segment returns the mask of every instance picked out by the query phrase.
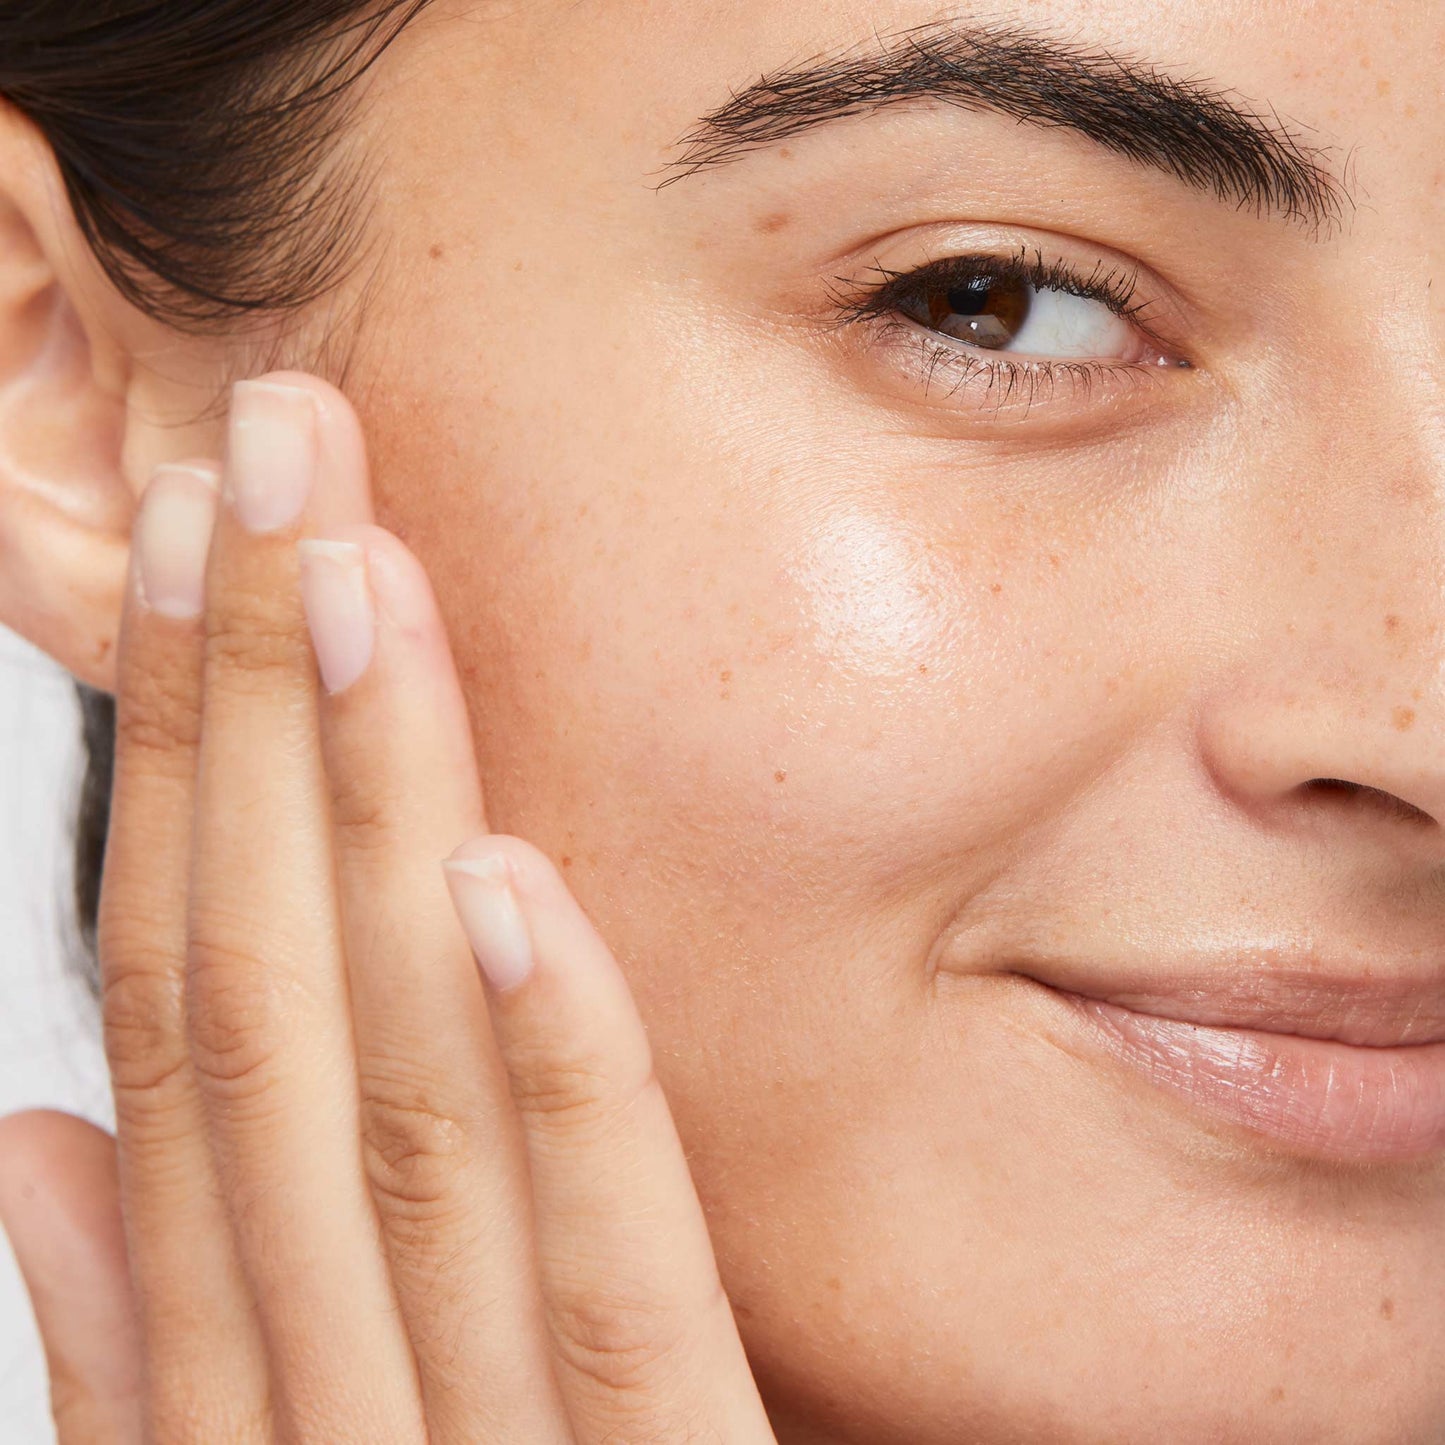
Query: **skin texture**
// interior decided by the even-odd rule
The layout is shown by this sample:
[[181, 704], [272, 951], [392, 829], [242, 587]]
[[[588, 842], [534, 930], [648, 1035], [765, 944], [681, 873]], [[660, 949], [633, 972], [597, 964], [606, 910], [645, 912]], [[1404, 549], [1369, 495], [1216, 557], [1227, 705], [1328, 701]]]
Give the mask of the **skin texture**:
[[[1155, 1441], [1163, 1418], [1176, 1445], [1433, 1445], [1445, 1430], [1445, 1163], [1351, 1170], [1292, 1157], [1194, 1114], [1089, 1053], [1060, 1003], [1010, 973], [1007, 958], [1031, 951], [1151, 961], [1283, 940], [1349, 958], [1431, 959], [1442, 938], [1445, 395], [1439, 104], [1445, 22], [1432, 4], [1029, 4], [1021, 20], [1223, 83], [1310, 128], [1348, 170], [1354, 202], [1326, 234], [1244, 213], [1068, 135], [926, 106], [841, 122], [726, 168], [655, 190], [678, 135], [762, 71], [933, 17], [923, 4], [728, 5], [434, 7], [378, 65], [351, 140], [375, 161], [380, 266], [286, 343], [299, 364], [358, 300], [342, 377], [370, 439], [376, 520], [403, 537], [431, 577], [462, 677], [492, 829], [524, 837], [554, 861], [624, 968], [649, 1034], [751, 1365], [784, 1445]], [[1142, 263], [1186, 370], [1055, 393], [1020, 419], [972, 389], [926, 392], [908, 357], [820, 327], [830, 278], [975, 247], [979, 239]], [[99, 400], [76, 400], [87, 464], [52, 437], [33, 444], [68, 485], [94, 595], [9, 601], [6, 618], [102, 682], [128, 508], [154, 461], [216, 450], [196, 399], [241, 351], [165, 335], [120, 310], [63, 235], [49, 245], [84, 322]], [[42, 526], [8, 509], [7, 542]]]

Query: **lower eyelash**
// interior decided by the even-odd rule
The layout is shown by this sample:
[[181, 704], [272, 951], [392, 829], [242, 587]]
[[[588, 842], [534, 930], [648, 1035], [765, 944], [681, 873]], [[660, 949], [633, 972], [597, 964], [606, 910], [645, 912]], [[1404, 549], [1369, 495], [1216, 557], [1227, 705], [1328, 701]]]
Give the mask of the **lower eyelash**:
[[953, 346], [931, 339], [929, 334], [901, 315], [894, 313], [871, 318], [872, 344], [880, 344], [897, 335], [915, 343], [919, 353], [919, 367], [926, 395], [940, 370], [955, 377], [943, 395], [950, 397], [972, 385], [978, 391], [981, 405], [993, 399], [996, 414], [1006, 406], [1022, 404], [1024, 416], [1035, 401], [1052, 399], [1061, 380], [1087, 393], [1097, 381], [1122, 374], [1137, 378], [1153, 377], [1155, 369], [1128, 362], [1043, 360], [1011, 361], [1004, 354]]
[[[1024, 414], [1035, 401], [1053, 397], [1061, 381], [1087, 393], [1096, 382], [1116, 377], [1156, 380], [1156, 367], [1134, 361], [1036, 358], [1015, 360], [1000, 352], [949, 344], [900, 310], [900, 301], [917, 295], [920, 286], [984, 272], [1021, 281], [1036, 288], [1057, 290], [1093, 299], [1149, 334], [1145, 317], [1152, 303], [1136, 300], [1138, 270], [1107, 266], [1101, 260], [1088, 275], [1059, 260], [1048, 260], [1040, 249], [1021, 246], [1009, 255], [953, 255], [906, 273], [876, 265], [871, 269], [885, 279], [861, 287], [843, 277], [834, 278], [841, 288], [828, 291], [835, 308], [829, 325], [844, 328], [861, 324], [871, 345], [900, 336], [916, 343], [925, 393], [939, 373], [955, 378], [945, 394], [951, 396], [972, 386], [983, 404], [993, 399], [995, 413], [1022, 400]], [[1181, 357], [1174, 364], [1185, 368], [1191, 364]]]

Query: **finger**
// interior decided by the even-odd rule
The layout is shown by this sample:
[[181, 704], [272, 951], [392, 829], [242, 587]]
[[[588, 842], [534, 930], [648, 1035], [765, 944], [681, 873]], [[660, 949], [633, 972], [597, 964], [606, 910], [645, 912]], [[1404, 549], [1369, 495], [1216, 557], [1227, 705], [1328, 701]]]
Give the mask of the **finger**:
[[491, 1017], [522, 1121], [531, 1169], [540, 1274], [564, 1394], [580, 1445], [625, 1438], [759, 1442], [773, 1439], [719, 1276], [704, 1218], [669, 1109], [654, 1072], [647, 1036], [622, 972], [546, 855], [517, 837], [490, 835], [463, 844], [444, 865], [456, 907], [490, 984]]
[[422, 567], [396, 538], [374, 526], [355, 526], [301, 544], [304, 600], [328, 695], [321, 702], [321, 731], [332, 797], [360, 1087], [364, 1154], [402, 1312], [417, 1357], [432, 1441], [525, 1440], [531, 1445], [572, 1440], [550, 1367], [550, 1345], [536, 1277], [525, 1156], [476, 970], [435, 860], [485, 826], [468, 716], [441, 620]]
[[199, 732], [203, 637], [200, 619], [204, 570], [216, 511], [219, 472], [208, 462], [159, 469], [144, 495], [136, 523], [118, 659], [116, 760], [98, 932], [106, 1048], [116, 1109], [121, 1195], [144, 1351], [149, 1429], [161, 1441], [256, 1439], [268, 1392], [262, 1344], [217, 1188], [201, 1104], [189, 1060], [182, 996], [186, 942], [186, 908]]
[[186, 996], [191, 1058], [207, 1113], [212, 1149], [242, 1264], [266, 1340], [281, 1434], [295, 1440], [377, 1439], [400, 1444], [424, 1438], [415, 1366], [398, 1312], [360, 1154], [354, 1062], [326, 783], [317, 731], [314, 665], [299, 598], [296, 541], [317, 519], [369, 515], [365, 471], [353, 454], [347, 467], [327, 473], [355, 420], [336, 390], [315, 378], [287, 373], [237, 385], [232, 396], [225, 493], [208, 564], [203, 705], [189, 920]]
[[37, 1110], [0, 1120], [0, 1216], [26, 1283], [45, 1350], [50, 1380], [51, 1405], [60, 1445], [142, 1445], [139, 1333], [130, 1289], [120, 1213], [114, 1140], [80, 1118]]

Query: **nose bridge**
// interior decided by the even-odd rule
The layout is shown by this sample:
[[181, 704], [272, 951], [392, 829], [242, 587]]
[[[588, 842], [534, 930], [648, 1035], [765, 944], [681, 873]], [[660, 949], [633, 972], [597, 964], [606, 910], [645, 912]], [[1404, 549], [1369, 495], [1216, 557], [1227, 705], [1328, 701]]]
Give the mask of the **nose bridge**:
[[[1252, 457], [1242, 458], [1228, 550], [1243, 571], [1228, 590], [1234, 639], [1226, 661], [1206, 680], [1197, 718], [1201, 751], [1221, 789], [1279, 816], [1314, 815], [1339, 791], [1305, 786], [1323, 780], [1355, 785], [1354, 801], [1404, 802], [1348, 815], [1392, 820], [1399, 840], [1402, 818], [1421, 812], [1445, 826], [1445, 160], [1445, 113], [1417, 102], [1438, 92], [1437, 66], [1415, 49], [1396, 68], [1418, 114], [1401, 116], [1392, 97], [1362, 104], [1358, 118], [1373, 139], [1346, 173], [1355, 199], [1319, 262], [1329, 289], [1313, 293], [1300, 327], [1315, 334], [1310, 357], [1276, 415], [1260, 424]], [[1445, 859], [1445, 827], [1436, 826], [1424, 847]], [[1429, 26], [1438, 48], [1445, 30]], [[1420, 75], [1419, 97], [1408, 78]]]

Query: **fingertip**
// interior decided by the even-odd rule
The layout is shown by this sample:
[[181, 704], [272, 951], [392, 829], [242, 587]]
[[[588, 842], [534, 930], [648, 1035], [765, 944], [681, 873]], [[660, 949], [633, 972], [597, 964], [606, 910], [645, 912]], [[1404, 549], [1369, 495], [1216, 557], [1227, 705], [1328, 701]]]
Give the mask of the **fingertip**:
[[446, 631], [426, 569], [398, 536], [373, 522], [351, 522], [324, 528], [324, 534], [307, 540], [313, 544], [333, 542], [360, 547], [364, 556], [366, 576], [379, 621], [384, 622], [415, 650], [418, 644], [432, 644], [434, 648], [449, 648]]
[[29, 1225], [60, 1217], [80, 1226], [92, 1225], [99, 1218], [109, 1219], [114, 1200], [117, 1176], [114, 1140], [109, 1134], [84, 1119], [59, 1111], [39, 1109], [19, 1112], [0, 1119], [0, 1220], [12, 1235], [28, 1233]]
[[283, 368], [245, 379], [259, 384], [306, 390], [316, 403], [319, 447], [319, 474], [313, 495], [313, 522], [326, 529], [373, 516], [367, 451], [362, 422], [352, 403], [340, 389], [316, 374]]
[[[477, 835], [458, 847], [443, 863], [450, 880], [453, 869], [447, 865], [480, 863], [485, 871], [489, 860], [500, 860], [506, 869], [505, 880], [527, 920], [539, 957], [556, 958], [565, 953], [575, 954], [577, 961], [611, 952], [554, 861], [541, 848], [521, 837], [493, 833]], [[462, 871], [476, 873], [475, 866]]]
[[138, 1328], [120, 1205], [115, 1144], [111, 1136], [81, 1118], [49, 1110], [32, 1110], [0, 1119], [0, 1218], [24, 1281], [45, 1350], [57, 1423], [65, 1417], [60, 1439], [138, 1440], [140, 1359]]
[[559, 872], [544, 852], [533, 844], [518, 836], [498, 833], [483, 833], [475, 836], [460, 845], [444, 860], [444, 864], [485, 864], [497, 859], [504, 868], [507, 881], [524, 895], [535, 899], [546, 889], [561, 881]]

